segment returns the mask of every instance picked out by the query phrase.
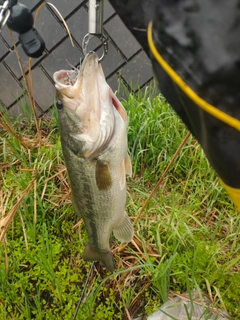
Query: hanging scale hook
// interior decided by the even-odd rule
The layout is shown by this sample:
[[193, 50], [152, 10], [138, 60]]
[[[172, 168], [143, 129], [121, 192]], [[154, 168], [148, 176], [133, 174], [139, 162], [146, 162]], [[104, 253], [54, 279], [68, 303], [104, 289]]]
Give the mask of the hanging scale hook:
[[108, 41], [107, 37], [103, 34], [103, 7], [104, 9], [103, 2], [105, 0], [89, 0], [89, 27], [88, 25], [89, 32], [84, 36], [82, 44], [83, 52], [85, 56], [87, 52], [87, 46], [91, 38], [95, 36], [101, 41], [103, 48], [103, 53], [101, 57], [99, 58], [99, 62], [100, 62], [104, 59], [108, 52]]

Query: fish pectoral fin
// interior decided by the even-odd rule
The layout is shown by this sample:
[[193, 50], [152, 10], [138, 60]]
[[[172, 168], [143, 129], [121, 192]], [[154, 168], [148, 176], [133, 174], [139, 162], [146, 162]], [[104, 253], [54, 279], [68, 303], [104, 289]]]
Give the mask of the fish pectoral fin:
[[99, 190], [108, 190], [112, 185], [112, 179], [111, 174], [108, 163], [105, 163], [99, 160], [97, 160], [95, 174], [96, 179], [96, 183], [98, 187]]
[[133, 237], [134, 233], [134, 230], [131, 222], [129, 217], [125, 211], [125, 213], [124, 220], [122, 221], [120, 225], [115, 228], [114, 227], [113, 233], [116, 238], [121, 242], [127, 243], [131, 241]]
[[111, 272], [115, 271], [114, 270], [114, 264], [113, 255], [111, 251], [109, 250], [103, 251], [99, 251], [91, 245], [89, 244], [88, 243], [84, 251], [83, 258], [86, 261], [101, 261], [107, 269]]
[[132, 165], [131, 160], [129, 155], [127, 153], [127, 156], [125, 158], [125, 168], [126, 174], [128, 174], [131, 178], [132, 174]]

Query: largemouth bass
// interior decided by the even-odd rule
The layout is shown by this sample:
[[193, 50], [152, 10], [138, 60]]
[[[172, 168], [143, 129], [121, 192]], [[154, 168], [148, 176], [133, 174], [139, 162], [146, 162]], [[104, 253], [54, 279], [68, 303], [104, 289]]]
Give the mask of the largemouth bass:
[[83, 259], [87, 261], [101, 261], [110, 272], [114, 270], [113, 256], [109, 244], [109, 239], [112, 232], [117, 239], [122, 242], [131, 242], [133, 235], [133, 228], [129, 218], [125, 211], [126, 195], [126, 174], [131, 175], [132, 169], [131, 162], [127, 152], [127, 115], [124, 108], [107, 83], [101, 66], [98, 62], [98, 57], [94, 52], [90, 52], [85, 58], [79, 71], [75, 78], [73, 71], [62, 70], [54, 73], [53, 77], [57, 91], [57, 103], [61, 142], [64, 157], [70, 181], [72, 196], [72, 204], [75, 212], [83, 218], [89, 240], [84, 252]]

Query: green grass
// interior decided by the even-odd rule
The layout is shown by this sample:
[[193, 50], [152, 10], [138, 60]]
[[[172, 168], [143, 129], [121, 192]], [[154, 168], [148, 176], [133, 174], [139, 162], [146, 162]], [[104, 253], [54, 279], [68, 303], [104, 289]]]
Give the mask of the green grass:
[[[196, 288], [210, 295], [214, 306], [227, 310], [233, 319], [240, 319], [240, 264], [239, 245], [240, 217], [209, 165], [201, 149], [194, 139], [190, 137], [158, 189], [135, 225], [135, 237], [133, 242], [118, 252], [119, 244], [113, 237], [110, 241], [115, 254], [116, 272], [112, 275], [107, 273], [100, 263], [96, 263], [89, 283], [84, 302], [80, 308], [77, 319], [128, 319], [128, 314], [134, 317], [144, 312], [149, 314], [158, 309], [167, 299], [171, 292], [182, 293]], [[54, 110], [53, 118], [41, 120], [41, 141], [33, 120], [30, 116], [23, 122], [9, 120], [15, 131], [15, 136], [6, 129], [1, 130], [0, 151], [0, 209], [6, 215], [11, 212], [16, 215], [8, 229], [5, 239], [0, 247], [0, 319], [72, 319], [83, 285], [91, 265], [83, 261], [82, 256], [87, 239], [83, 224], [73, 228], [78, 221], [71, 206], [69, 187], [62, 155], [56, 115]], [[133, 177], [128, 180], [128, 195], [127, 210], [133, 221], [187, 133], [186, 128], [168, 105], [162, 96], [153, 97], [151, 88], [147, 88], [145, 93], [136, 95], [130, 94], [124, 104], [129, 116], [129, 150], [133, 165]], [[18, 142], [20, 136], [23, 143]]]

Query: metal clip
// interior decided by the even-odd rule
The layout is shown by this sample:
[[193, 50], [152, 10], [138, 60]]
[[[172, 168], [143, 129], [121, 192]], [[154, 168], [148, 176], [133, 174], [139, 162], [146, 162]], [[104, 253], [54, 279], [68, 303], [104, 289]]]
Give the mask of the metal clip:
[[10, 15], [10, 9], [8, 8], [9, 4], [9, 1], [7, 0], [2, 4], [4, 5], [0, 6], [0, 30], [4, 27]]
[[[103, 34], [95, 34], [96, 37], [101, 41], [103, 48], [103, 52], [102, 56], [97, 60], [100, 62], [104, 59], [108, 52], [108, 38]], [[82, 47], [84, 55], [86, 56], [87, 52], [87, 46], [91, 38], [92, 39], [94, 36], [92, 34], [88, 33], [84, 36], [82, 43]]]

